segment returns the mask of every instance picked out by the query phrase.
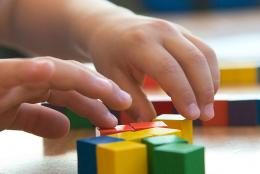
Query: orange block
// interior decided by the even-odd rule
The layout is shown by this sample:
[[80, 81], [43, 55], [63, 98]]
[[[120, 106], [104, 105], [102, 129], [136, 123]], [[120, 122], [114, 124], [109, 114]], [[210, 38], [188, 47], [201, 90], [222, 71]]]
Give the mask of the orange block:
[[202, 122], [202, 125], [205, 126], [228, 126], [228, 101], [218, 100], [214, 102], [215, 117], [212, 119], [208, 121]]
[[168, 126], [162, 121], [155, 121], [153, 122], [146, 122], [134, 123], [130, 123], [130, 126], [135, 130], [140, 130], [152, 128], [158, 127], [163, 128], [168, 128]]

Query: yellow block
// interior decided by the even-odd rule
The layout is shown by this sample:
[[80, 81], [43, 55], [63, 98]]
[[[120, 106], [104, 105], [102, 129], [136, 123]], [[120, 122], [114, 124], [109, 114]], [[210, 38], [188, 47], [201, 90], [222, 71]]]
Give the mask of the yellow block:
[[177, 129], [181, 130], [181, 137], [185, 139], [190, 143], [192, 143], [193, 129], [193, 127], [192, 120], [189, 120], [180, 115], [176, 114], [164, 114], [155, 118], [154, 121], [162, 121], [169, 126], [169, 128]]
[[109, 136], [120, 138], [124, 139], [128, 141], [132, 141], [141, 142], [142, 139], [145, 138], [156, 136], [169, 135], [174, 135], [182, 137], [181, 136], [181, 131], [177, 129], [163, 128], [149, 128], [151, 129], [146, 129], [133, 132], [132, 131], [119, 133], [110, 135]]
[[226, 68], [222, 68], [221, 71], [221, 85], [250, 85], [257, 84], [257, 68], [253, 66], [249, 67], [240, 67]]
[[97, 153], [97, 168], [98, 174], [147, 174], [147, 152], [146, 147], [144, 144], [127, 141], [123, 141], [125, 142], [120, 142], [105, 144], [98, 145], [96, 153]]

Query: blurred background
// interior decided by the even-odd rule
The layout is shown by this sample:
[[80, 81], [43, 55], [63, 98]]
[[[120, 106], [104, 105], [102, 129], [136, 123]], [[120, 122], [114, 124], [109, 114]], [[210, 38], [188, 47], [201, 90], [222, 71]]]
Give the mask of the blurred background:
[[[260, 56], [260, 52], [258, 48], [260, 44], [260, 0], [123, 0], [109, 0], [116, 4], [130, 9], [137, 13], [165, 19], [182, 25], [190, 30], [196, 35], [202, 38], [215, 49], [221, 62], [225, 59], [237, 59], [241, 60], [248, 59], [256, 61]], [[0, 47], [0, 58], [25, 57], [25, 54], [9, 48]]]

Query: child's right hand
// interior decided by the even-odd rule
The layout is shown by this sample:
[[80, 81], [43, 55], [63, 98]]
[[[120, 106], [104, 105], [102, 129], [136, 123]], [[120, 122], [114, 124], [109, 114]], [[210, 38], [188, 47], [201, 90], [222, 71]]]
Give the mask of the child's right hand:
[[0, 60], [0, 131], [6, 129], [22, 130], [28, 132], [41, 136], [49, 138], [55, 138], [63, 136], [68, 132], [69, 126], [69, 121], [63, 114], [35, 103], [47, 101], [50, 103], [67, 107], [84, 116], [88, 116], [89, 121], [100, 127], [112, 127], [117, 124], [117, 120], [108, 110], [104, 104], [108, 105], [111, 109], [122, 110], [127, 109], [131, 104], [131, 97], [125, 92], [120, 89], [116, 84], [97, 73], [89, 71], [80, 63], [73, 61], [66, 61], [54, 58], [45, 57], [40, 58], [26, 59], [4, 59]]

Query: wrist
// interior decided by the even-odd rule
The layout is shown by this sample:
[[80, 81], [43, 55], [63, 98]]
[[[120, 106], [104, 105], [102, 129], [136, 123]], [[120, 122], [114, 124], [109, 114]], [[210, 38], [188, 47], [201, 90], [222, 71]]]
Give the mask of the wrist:
[[108, 29], [114, 26], [119, 25], [121, 24], [117, 22], [127, 17], [131, 17], [136, 15], [131, 11], [127, 9], [111, 4], [109, 4], [109, 7], [93, 11], [91, 11], [85, 12], [87, 11], [78, 12], [76, 16], [74, 16], [74, 20], [70, 20], [74, 22], [71, 23], [72, 29], [72, 36], [75, 44], [77, 48], [83, 52], [87, 56], [91, 58], [90, 53], [90, 49], [92, 42], [101, 37], [96, 36], [101, 34], [99, 33], [104, 31], [109, 33]]

